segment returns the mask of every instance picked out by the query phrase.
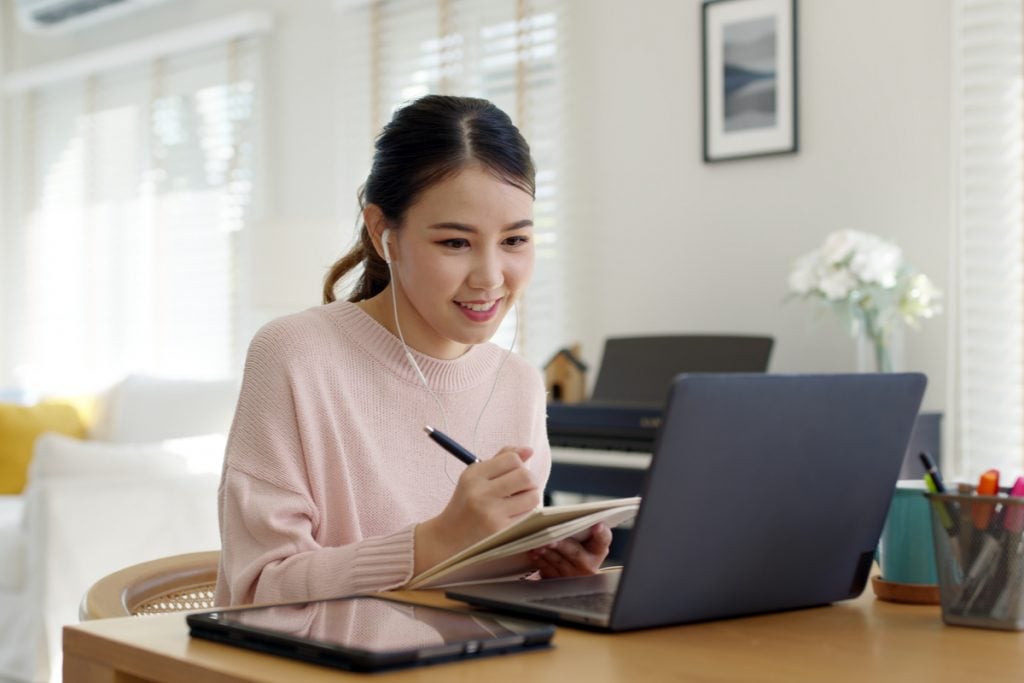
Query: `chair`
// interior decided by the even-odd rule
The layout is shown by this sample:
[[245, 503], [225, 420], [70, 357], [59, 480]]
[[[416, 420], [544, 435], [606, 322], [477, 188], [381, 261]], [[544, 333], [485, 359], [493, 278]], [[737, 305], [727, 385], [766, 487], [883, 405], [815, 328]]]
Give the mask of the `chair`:
[[82, 621], [105, 618], [201, 610], [212, 608], [220, 551], [207, 551], [170, 556], [130, 566], [105, 576], [90, 587], [80, 605], [79, 616]]

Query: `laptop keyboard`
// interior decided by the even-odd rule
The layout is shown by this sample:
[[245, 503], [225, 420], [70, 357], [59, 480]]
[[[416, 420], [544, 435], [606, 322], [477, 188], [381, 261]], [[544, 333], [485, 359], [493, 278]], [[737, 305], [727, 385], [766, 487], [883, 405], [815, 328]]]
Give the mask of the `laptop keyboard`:
[[615, 596], [615, 592], [595, 592], [589, 593], [554, 597], [538, 598], [528, 601], [531, 603], [556, 608], [565, 608], [600, 614], [610, 614]]

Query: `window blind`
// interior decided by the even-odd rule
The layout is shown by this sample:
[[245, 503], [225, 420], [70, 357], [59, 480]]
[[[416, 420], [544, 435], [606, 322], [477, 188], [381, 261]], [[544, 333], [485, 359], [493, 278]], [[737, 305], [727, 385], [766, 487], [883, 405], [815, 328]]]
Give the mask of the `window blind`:
[[[364, 182], [370, 163], [373, 138], [400, 105], [430, 92], [487, 98], [509, 114], [528, 140], [537, 170], [535, 217], [536, 267], [534, 277], [522, 301], [518, 350], [537, 365], [567, 343], [568, 308], [571, 295], [565, 262], [572, 236], [565, 219], [563, 196], [564, 158], [562, 140], [565, 105], [563, 84], [565, 33], [562, 0], [382, 0], [340, 11], [344, 105], [341, 180], [352, 193]], [[500, 345], [512, 344], [515, 322], [511, 315], [493, 340]], [[350, 206], [353, 217], [357, 214], [354, 201]]]
[[14, 265], [10, 350], [20, 384], [33, 391], [93, 390], [132, 372], [195, 378], [223, 378], [239, 372], [241, 343], [234, 338], [238, 315], [236, 279], [240, 232], [248, 220], [254, 179], [262, 47], [259, 36], [238, 38], [186, 52], [35, 87], [18, 95], [14, 158], [22, 184], [15, 195], [22, 197], [12, 248]]
[[954, 471], [971, 479], [991, 466], [1010, 474], [1024, 467], [1024, 293], [1022, 258], [1022, 132], [1022, 80], [1021, 39], [1022, 17], [1020, 0], [958, 0], [954, 4], [953, 112], [956, 203], [953, 245], [955, 286], [953, 351], [955, 426], [954, 448], [950, 449]]

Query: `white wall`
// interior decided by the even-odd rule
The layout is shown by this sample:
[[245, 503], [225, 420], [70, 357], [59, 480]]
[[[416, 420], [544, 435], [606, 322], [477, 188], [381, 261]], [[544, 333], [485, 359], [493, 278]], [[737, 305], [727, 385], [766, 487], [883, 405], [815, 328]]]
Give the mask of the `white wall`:
[[[949, 221], [949, 7], [934, 0], [801, 0], [799, 11], [800, 152], [796, 155], [707, 165], [701, 161], [700, 4], [694, 0], [570, 0], [571, 67], [568, 80], [573, 107], [571, 195], [580, 301], [574, 305], [573, 324], [588, 361], [597, 366], [602, 338], [609, 335], [701, 331], [766, 332], [776, 337], [773, 371], [841, 371], [854, 369], [854, 344], [828, 316], [815, 320], [810, 305], [784, 301], [787, 270], [794, 257], [817, 246], [828, 232], [850, 226], [897, 239], [911, 261], [945, 288]], [[265, 197], [262, 214], [249, 234], [251, 259], [246, 277], [254, 324], [273, 315], [318, 303], [322, 274], [351, 239], [355, 171], [341, 167], [334, 141], [344, 106], [344, 88], [336, 76], [337, 20], [330, 0], [172, 0], [165, 5], [63, 38], [34, 37], [13, 32], [10, 20], [2, 40], [9, 70], [17, 70], [251, 7], [271, 8], [277, 23], [269, 44]], [[925, 406], [942, 409], [945, 401], [946, 317], [906, 337], [906, 368], [927, 371], [931, 382]]]
[[[709, 331], [770, 333], [777, 339], [771, 369], [778, 372], [855, 370], [855, 345], [830, 316], [814, 317], [810, 303], [785, 302], [787, 269], [797, 256], [818, 246], [829, 231], [854, 227], [892, 238], [902, 246], [908, 259], [946, 288], [950, 216], [949, 7], [933, 0], [802, 0], [799, 4], [799, 154], [705, 165], [701, 148], [701, 32], [699, 3], [674, 0], [574, 0], [572, 31], [577, 156], [580, 160], [576, 189], [582, 201], [580, 252], [589, 294], [580, 334], [588, 362], [597, 362], [602, 338], [611, 335]], [[946, 318], [926, 322], [920, 333], [907, 332], [905, 368], [925, 371], [931, 379], [925, 407], [942, 408], [945, 398]]]

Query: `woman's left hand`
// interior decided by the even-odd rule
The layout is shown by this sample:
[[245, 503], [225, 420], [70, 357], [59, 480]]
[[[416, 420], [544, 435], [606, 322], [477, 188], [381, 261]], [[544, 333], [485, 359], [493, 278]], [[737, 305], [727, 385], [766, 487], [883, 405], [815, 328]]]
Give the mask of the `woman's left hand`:
[[540, 571], [542, 578], [554, 578], [595, 574], [607, 555], [612, 538], [611, 530], [605, 523], [599, 523], [591, 527], [590, 536], [582, 542], [570, 538], [530, 551], [530, 556], [536, 568]]

